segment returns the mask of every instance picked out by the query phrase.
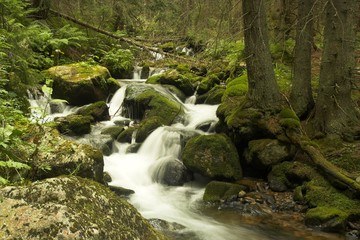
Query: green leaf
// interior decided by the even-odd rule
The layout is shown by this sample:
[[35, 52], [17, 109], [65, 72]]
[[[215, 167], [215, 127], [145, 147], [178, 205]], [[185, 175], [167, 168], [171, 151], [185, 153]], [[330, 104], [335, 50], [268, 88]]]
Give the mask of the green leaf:
[[21, 169], [31, 169], [31, 167], [29, 165], [22, 163], [10, 160], [8, 161], [0, 161], [0, 167], [10, 168]]
[[68, 101], [63, 99], [52, 99], [51, 98], [50, 103], [64, 103], [68, 104]]
[[48, 85], [43, 85], [42, 88], [43, 93], [48, 96], [51, 96], [53, 91], [53, 89], [52, 88], [47, 86]]

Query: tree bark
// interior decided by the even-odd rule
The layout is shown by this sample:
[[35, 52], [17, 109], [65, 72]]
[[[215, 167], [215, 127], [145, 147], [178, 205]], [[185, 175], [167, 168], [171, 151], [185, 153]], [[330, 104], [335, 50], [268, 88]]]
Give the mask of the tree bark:
[[293, 109], [299, 117], [306, 115], [314, 106], [314, 102], [312, 93], [311, 80], [311, 59], [312, 43], [313, 29], [312, 12], [313, 4], [313, 0], [298, 0], [298, 20], [296, 30], [297, 32], [294, 59], [294, 72], [290, 97], [290, 101]]
[[264, 5], [264, 0], [243, 0], [244, 29], [245, 49], [245, 53], [248, 78], [248, 98], [257, 108], [275, 108], [280, 102], [281, 97], [280, 94], [275, 77], [269, 47], [267, 26]]
[[359, 126], [359, 119], [355, 108], [351, 98], [351, 82], [354, 76], [352, 71], [355, 66], [355, 46], [356, 12], [359, 8], [359, 0], [344, 0], [340, 1], [328, 0], [326, 8], [326, 20], [324, 34], [324, 46], [321, 65], [319, 86], [318, 93], [318, 97], [315, 108], [315, 115], [314, 119], [316, 129], [325, 133], [335, 133], [340, 135], [349, 130], [349, 124], [357, 124], [354, 126]]

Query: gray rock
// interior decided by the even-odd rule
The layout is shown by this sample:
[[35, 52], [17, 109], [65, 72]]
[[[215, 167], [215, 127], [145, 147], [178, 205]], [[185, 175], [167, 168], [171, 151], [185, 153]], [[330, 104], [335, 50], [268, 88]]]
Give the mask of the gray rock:
[[63, 177], [47, 179], [42, 181], [35, 182], [30, 185], [21, 187], [6, 187], [0, 190], [0, 198], [2, 203], [0, 205], [0, 220], [1, 224], [0, 239], [7, 239], [11, 240], [20, 239], [104, 239], [127, 239], [131, 240], [138, 239], [165, 239], [161, 234], [157, 233], [151, 225], [138, 213], [136, 209], [125, 200], [119, 197], [104, 186], [93, 181], [72, 176], [74, 177]]

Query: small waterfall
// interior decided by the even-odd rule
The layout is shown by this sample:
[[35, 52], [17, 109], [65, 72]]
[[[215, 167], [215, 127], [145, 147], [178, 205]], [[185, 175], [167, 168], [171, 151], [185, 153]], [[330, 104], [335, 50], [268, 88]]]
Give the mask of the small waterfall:
[[109, 103], [109, 114], [112, 118], [113, 117], [117, 115], [120, 115], [121, 111], [121, 107], [124, 99], [125, 97], [126, 85], [117, 90], [117, 91], [112, 98]]

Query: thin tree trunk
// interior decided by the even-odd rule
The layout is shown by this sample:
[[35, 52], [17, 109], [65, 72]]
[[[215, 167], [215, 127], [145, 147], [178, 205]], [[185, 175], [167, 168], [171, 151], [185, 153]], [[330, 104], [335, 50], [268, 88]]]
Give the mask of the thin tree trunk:
[[359, 4], [359, 0], [344, 0], [340, 1], [328, 0], [326, 8], [326, 20], [324, 34], [324, 47], [321, 65], [318, 97], [315, 108], [315, 126], [317, 130], [327, 133], [335, 133], [341, 135], [349, 130], [350, 124], [359, 127], [359, 120], [353, 103], [351, 97], [351, 82], [354, 76], [352, 71], [355, 66], [355, 42], [356, 16]]
[[247, 67], [248, 81], [248, 98], [257, 108], [275, 108], [279, 104], [281, 99], [274, 72], [269, 48], [267, 27], [263, 0], [243, 0], [243, 4], [245, 49], [245, 54]]
[[313, 27], [312, 14], [313, 0], [298, 0], [298, 13], [297, 32], [295, 49], [294, 60], [294, 74], [292, 83], [292, 87], [290, 97], [290, 101], [293, 108], [299, 117], [303, 116], [309, 112], [313, 108], [314, 104], [312, 92], [311, 81], [311, 59]]

